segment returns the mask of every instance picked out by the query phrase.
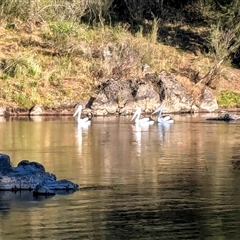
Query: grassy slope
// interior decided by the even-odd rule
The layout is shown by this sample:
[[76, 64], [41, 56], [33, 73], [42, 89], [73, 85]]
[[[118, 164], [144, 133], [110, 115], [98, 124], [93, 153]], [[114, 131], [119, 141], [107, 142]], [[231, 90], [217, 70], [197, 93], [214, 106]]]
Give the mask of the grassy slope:
[[[0, 98], [0, 105], [29, 108], [36, 103], [48, 107], [55, 107], [64, 104], [69, 104], [88, 99], [94, 92], [96, 86], [110, 77], [121, 79], [142, 76], [141, 68], [144, 63], [150, 64], [152, 72], [164, 69], [174, 74], [176, 78], [188, 87], [189, 91], [194, 91], [195, 85], [193, 81], [196, 76], [200, 79], [213, 67], [214, 63], [209, 56], [203, 54], [199, 51], [194, 52], [181, 50], [180, 47], [161, 44], [156, 39], [156, 29], [152, 29], [149, 34], [145, 36], [140, 32], [134, 35], [129, 32], [126, 26], [91, 28], [85, 25], [72, 25], [68, 23], [54, 23], [36, 26], [16, 21], [13, 25], [1, 24], [0, 29], [0, 57], [1, 61]], [[218, 82], [215, 94], [219, 97], [223, 90], [228, 90], [226, 98], [222, 96], [219, 100], [220, 104], [232, 107], [240, 103], [239, 96], [231, 92], [240, 93], [239, 71], [229, 67], [222, 67], [217, 77]]]

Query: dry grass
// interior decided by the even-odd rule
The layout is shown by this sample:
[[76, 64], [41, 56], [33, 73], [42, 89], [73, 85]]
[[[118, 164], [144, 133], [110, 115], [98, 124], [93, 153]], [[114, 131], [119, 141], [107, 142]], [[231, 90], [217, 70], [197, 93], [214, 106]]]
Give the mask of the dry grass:
[[[129, 32], [127, 25], [120, 25], [113, 27], [103, 26], [99, 28], [91, 28], [86, 25], [73, 25], [67, 22], [54, 23], [47, 25], [31, 26], [30, 30], [28, 24], [17, 21], [12, 28], [6, 28], [6, 23], [0, 26], [0, 51], [1, 67], [0, 72], [1, 76], [0, 83], [0, 104], [15, 106], [30, 107], [34, 104], [40, 104], [46, 106], [53, 106], [68, 102], [76, 102], [82, 100], [87, 100], [95, 91], [95, 87], [101, 82], [105, 81], [111, 77], [123, 80], [132, 77], [142, 76], [142, 66], [146, 63], [151, 67], [151, 71], [160, 71], [164, 69], [172, 73], [192, 92], [195, 86], [195, 82], [202, 78], [211, 68], [212, 64], [212, 60], [207, 55], [188, 53], [171, 46], [159, 43], [156, 38], [157, 26], [156, 21], [151, 32], [146, 37], [141, 31], [134, 35]], [[222, 82], [227, 83], [230, 71], [226, 69], [218, 75]], [[238, 74], [232, 74], [232, 81], [238, 79]]]

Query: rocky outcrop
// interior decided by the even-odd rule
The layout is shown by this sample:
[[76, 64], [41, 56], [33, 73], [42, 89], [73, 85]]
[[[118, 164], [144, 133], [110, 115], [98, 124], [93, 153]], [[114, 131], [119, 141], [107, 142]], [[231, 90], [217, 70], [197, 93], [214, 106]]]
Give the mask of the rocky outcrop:
[[121, 115], [125, 115], [132, 114], [135, 110], [137, 106], [141, 106], [145, 111], [145, 112], [149, 111], [153, 111], [159, 104], [159, 95], [154, 89], [153, 85], [149, 82], [144, 81], [140, 79], [134, 79], [122, 81], [110, 79], [99, 86], [99, 90], [96, 99], [92, 100], [92, 104], [87, 104], [92, 110], [92, 114], [97, 116], [102, 115], [114, 114]]
[[0, 190], [3, 191], [11, 190], [12, 191], [17, 191], [28, 190], [33, 192], [33, 195], [54, 195], [58, 193], [58, 191], [72, 192], [78, 189], [78, 185], [70, 181], [66, 180], [57, 180], [56, 176], [53, 174], [45, 171], [45, 169], [43, 165], [37, 162], [32, 162], [25, 160], [20, 161], [17, 167], [12, 167], [10, 163], [10, 157], [5, 154], [0, 154]]
[[135, 110], [137, 106], [140, 106], [145, 113], [153, 112], [161, 103], [164, 103], [164, 112], [192, 112], [205, 111], [212, 112], [219, 108], [216, 99], [208, 86], [202, 87], [199, 91], [197, 98], [194, 97], [192, 93], [188, 92], [185, 86], [176, 79], [173, 75], [168, 73], [165, 71], [158, 72], [160, 73], [147, 74], [142, 78], [131, 79], [122, 81], [111, 79], [99, 85], [98, 93], [96, 97], [91, 99], [87, 106], [92, 109], [92, 115], [101, 115], [116, 114], [123, 115], [132, 114]]

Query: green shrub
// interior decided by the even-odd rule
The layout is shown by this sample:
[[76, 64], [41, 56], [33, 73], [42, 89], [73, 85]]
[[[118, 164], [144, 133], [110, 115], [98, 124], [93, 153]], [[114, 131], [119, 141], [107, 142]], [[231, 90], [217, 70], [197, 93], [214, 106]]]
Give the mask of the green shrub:
[[31, 56], [26, 56], [14, 56], [9, 58], [5, 60], [5, 64], [3, 72], [7, 75], [11, 77], [16, 78], [24, 76], [29, 77], [34, 77], [38, 75], [41, 71], [41, 69], [40, 64]]
[[240, 93], [236, 93], [231, 91], [229, 91], [225, 90], [227, 91], [222, 91], [220, 95], [217, 97], [217, 101], [219, 105], [219, 106], [224, 107], [239, 107], [240, 105]]

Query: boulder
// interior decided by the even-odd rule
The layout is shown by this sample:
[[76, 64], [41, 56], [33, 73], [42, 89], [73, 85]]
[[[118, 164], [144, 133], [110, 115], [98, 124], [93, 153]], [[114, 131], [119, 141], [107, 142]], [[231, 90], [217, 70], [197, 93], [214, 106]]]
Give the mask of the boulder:
[[212, 112], [218, 109], [218, 106], [217, 101], [213, 93], [209, 87], [205, 86], [204, 86], [201, 92], [200, 99], [200, 109], [203, 110], [210, 112]]
[[162, 102], [166, 102], [165, 107], [164, 105], [165, 112], [188, 112], [192, 111], [192, 108], [194, 104], [194, 99], [192, 95], [187, 90], [185, 86], [181, 83], [171, 74], [164, 70], [153, 74], [148, 74], [144, 77], [153, 84], [154, 84], [155, 88], [159, 95], [159, 101]]
[[43, 111], [40, 105], [36, 104], [38, 105], [34, 105], [29, 111], [29, 115], [33, 116], [37, 115], [41, 115], [43, 112]]
[[171, 74], [164, 70], [160, 72], [146, 74], [143, 78], [137, 78], [121, 80], [116, 80], [112, 78], [99, 85], [98, 89], [98, 93], [96, 97], [89, 100], [88, 107], [92, 109], [92, 115], [106, 115], [111, 114], [128, 115], [135, 112], [137, 106], [141, 107], [143, 113], [150, 113], [156, 109], [161, 103], [164, 103], [164, 112], [193, 112], [204, 111], [211, 112], [218, 109], [218, 104], [210, 88], [205, 86], [195, 86], [195, 95], [197, 92], [197, 97], [180, 82]]
[[152, 112], [159, 104], [159, 97], [158, 93], [154, 89], [153, 84], [142, 79], [136, 78], [122, 81], [118, 80], [110, 79], [99, 86], [99, 90], [97, 96], [93, 101], [92, 97], [89, 102], [91, 101], [91, 104], [87, 104], [88, 107], [91, 107], [93, 115], [99, 116], [102, 115], [113, 114], [126, 115], [131, 114], [135, 111], [137, 106], [140, 106], [144, 112]]
[[92, 108], [93, 110], [93, 115], [101, 116], [109, 114], [116, 114], [119, 110], [119, 108], [124, 107], [127, 101], [132, 101], [134, 100], [131, 87], [131, 82], [129, 81], [124, 81], [116, 80], [111, 78], [105, 82], [99, 85], [98, 89], [98, 93], [96, 97], [93, 99], [91, 98], [88, 103], [87, 106]]
[[[161, 103], [165, 102], [166, 103], [164, 107], [165, 112], [192, 112], [205, 111], [210, 112], [214, 111], [218, 109], [218, 105], [215, 97], [212, 92], [210, 88], [205, 86], [193, 86], [194, 91], [192, 90], [190, 91], [180, 82], [171, 74], [164, 70], [157, 73], [152, 74], [148, 74], [144, 77], [152, 82], [155, 86], [156, 90], [159, 94], [160, 101]], [[197, 97], [196, 95], [197, 92]]]
[[33, 195], [54, 195], [60, 191], [73, 191], [77, 190], [79, 186], [71, 181], [65, 180], [57, 180], [56, 176], [53, 174], [45, 171], [45, 169], [43, 165], [37, 162], [31, 162], [27, 160], [22, 160], [16, 167], [12, 167], [10, 163], [10, 158], [8, 155], [0, 153], [0, 190], [3, 191], [11, 190], [12, 191], [17, 191], [28, 190], [33, 191]]

